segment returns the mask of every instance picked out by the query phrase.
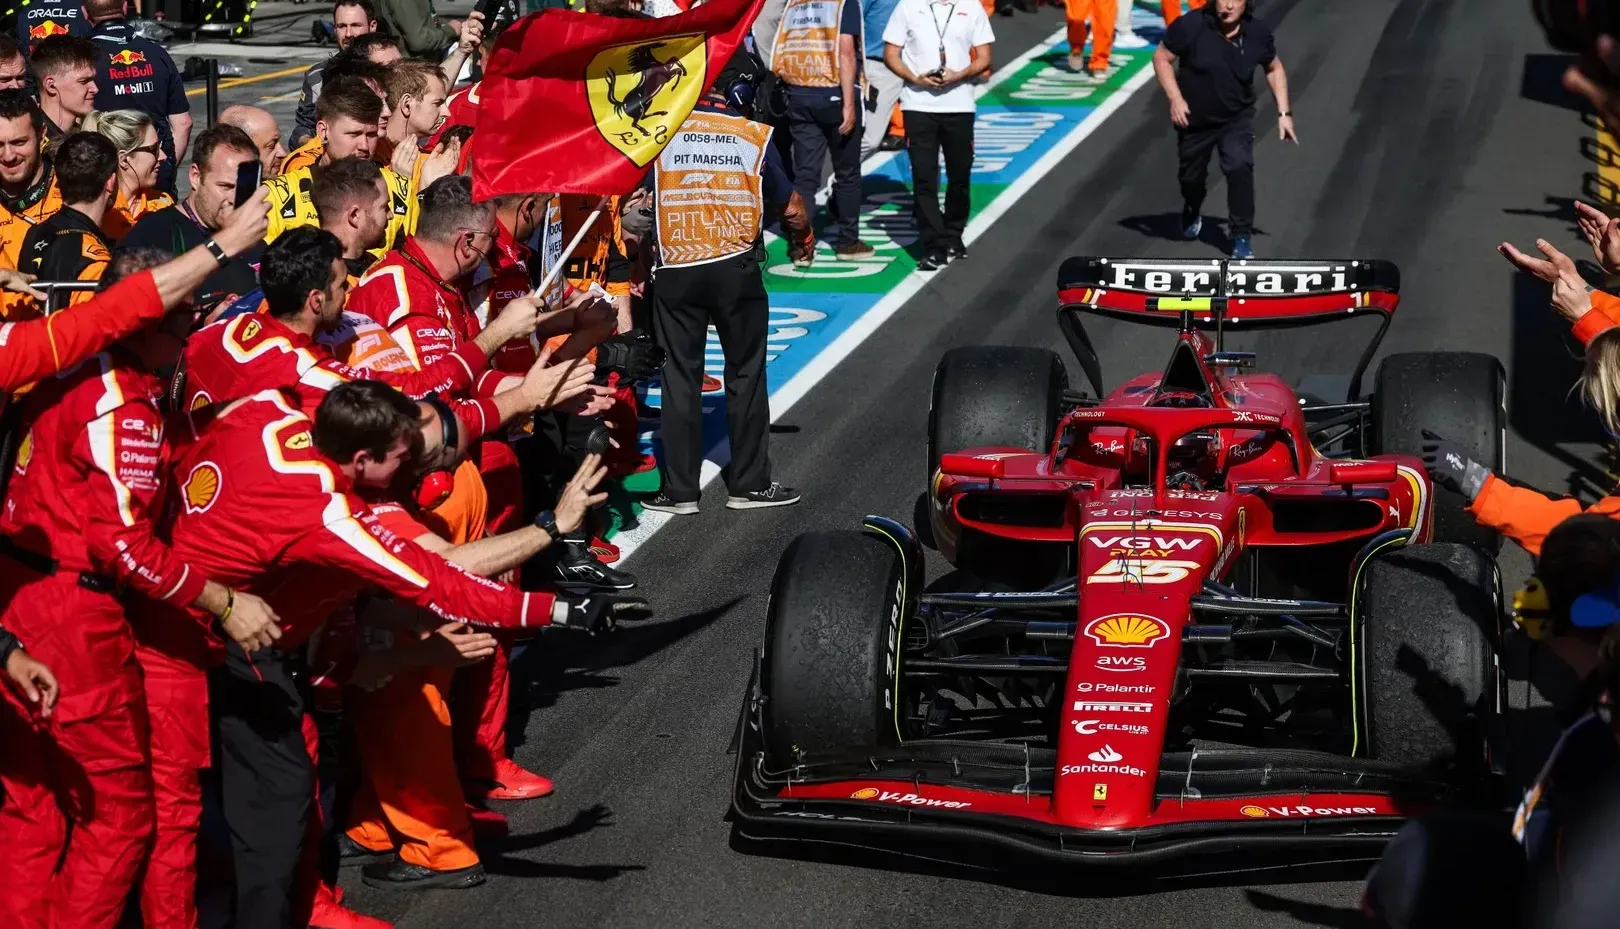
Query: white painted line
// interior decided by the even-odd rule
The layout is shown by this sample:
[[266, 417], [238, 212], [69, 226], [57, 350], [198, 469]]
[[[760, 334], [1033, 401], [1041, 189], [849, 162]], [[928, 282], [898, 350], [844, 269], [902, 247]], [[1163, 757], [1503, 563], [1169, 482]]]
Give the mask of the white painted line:
[[[930, 283], [934, 275], [915, 271], [877, 302], [770, 397], [771, 423], [775, 423], [926, 285]], [[973, 243], [1154, 76], [1151, 67], [1145, 67], [1124, 84], [996, 197], [994, 201], [970, 221], [963, 233], [964, 243]], [[625, 561], [675, 516], [643, 510], [638, 527], [613, 537]], [[980, 92], [980, 97], [1036, 56], [1048, 53], [1052, 45], [1066, 37], [1061, 29], [996, 72]], [[707, 488], [720, 474], [721, 464], [706, 459], [700, 473], [700, 488]], [[863, 162], [863, 175], [895, 154], [878, 152]], [[710, 454], [710, 458], [730, 459], [724, 442]]]

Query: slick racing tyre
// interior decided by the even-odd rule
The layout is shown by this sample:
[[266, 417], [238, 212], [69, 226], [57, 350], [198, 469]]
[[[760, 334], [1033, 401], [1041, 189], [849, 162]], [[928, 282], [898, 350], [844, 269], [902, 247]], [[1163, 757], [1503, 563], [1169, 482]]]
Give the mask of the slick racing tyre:
[[[943, 454], [991, 446], [1021, 448], [1044, 452], [1050, 449], [1062, 410], [1068, 375], [1061, 358], [1051, 350], [1008, 346], [969, 346], [946, 351], [935, 370], [928, 428], [928, 494]], [[1030, 584], [1063, 567], [1061, 558], [1054, 559], [1055, 546], [990, 538], [965, 530], [958, 544], [954, 566], [988, 579]]]
[[[1506, 422], [1504, 368], [1494, 356], [1476, 353], [1452, 352], [1399, 353], [1386, 357], [1378, 369], [1371, 405], [1374, 453], [1398, 453], [1416, 456], [1420, 453], [1425, 428], [1472, 450], [1495, 473], [1503, 473]], [[1494, 553], [1500, 549], [1501, 538], [1495, 531], [1481, 527], [1465, 509], [1466, 501], [1458, 494], [1444, 488], [1433, 487], [1433, 541], [1474, 544]]]
[[905, 574], [899, 552], [884, 540], [858, 531], [817, 531], [799, 535], [781, 556], [773, 581], [767, 615], [766, 646], [763, 666], [764, 728], [769, 765], [778, 769], [793, 764], [799, 752], [814, 753], [833, 749], [866, 748], [900, 741], [897, 685], [899, 653], [905, 626]]
[[1464, 779], [1479, 772], [1485, 757], [1485, 738], [1498, 709], [1500, 694], [1495, 643], [1498, 639], [1498, 577], [1494, 559], [1476, 547], [1452, 542], [1407, 547], [1369, 560], [1358, 573], [1351, 602], [1352, 637], [1351, 662], [1354, 754], [1418, 771]]

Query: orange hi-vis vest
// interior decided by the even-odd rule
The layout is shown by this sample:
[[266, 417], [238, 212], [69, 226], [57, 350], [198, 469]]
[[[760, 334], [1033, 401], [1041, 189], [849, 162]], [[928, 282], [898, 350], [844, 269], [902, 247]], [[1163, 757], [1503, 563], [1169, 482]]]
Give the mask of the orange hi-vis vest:
[[691, 113], [659, 156], [654, 168], [658, 247], [661, 267], [676, 267], [716, 262], [751, 249], [759, 238], [764, 214], [763, 167], [772, 132], [771, 127], [735, 115], [699, 110]]
[[[569, 283], [578, 289], [588, 289], [593, 282], [599, 284], [612, 296], [628, 295], [631, 291], [628, 282], [607, 282], [608, 262], [615, 248], [622, 255], [625, 251], [618, 217], [621, 198], [617, 196], [609, 197], [604, 204], [601, 197], [582, 195], [562, 195], [560, 199], [563, 216], [563, 239], [568, 242], [592, 216], [597, 216], [568, 258], [566, 273]], [[602, 208], [600, 215], [596, 213], [599, 203]]]
[[[838, 39], [845, 0], [788, 0], [780, 19], [771, 52], [772, 70], [789, 85], [804, 87], [840, 87]], [[857, 35], [854, 42], [858, 55], [864, 55], [864, 36]]]

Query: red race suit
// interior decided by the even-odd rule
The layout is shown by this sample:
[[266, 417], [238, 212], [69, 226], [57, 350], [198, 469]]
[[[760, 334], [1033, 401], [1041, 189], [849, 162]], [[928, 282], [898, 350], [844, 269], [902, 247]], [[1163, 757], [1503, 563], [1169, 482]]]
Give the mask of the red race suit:
[[[148, 766], [148, 718], [133, 637], [119, 593], [172, 605], [180, 621], [197, 629], [196, 622], [178, 611], [201, 594], [207, 576], [156, 538], [151, 514], [159, 511], [168, 462], [158, 404], [164, 384], [115, 347], [36, 387], [24, 402], [24, 428], [0, 528], [6, 539], [0, 571], [11, 594], [0, 621], [56, 673], [62, 695], [50, 721], [30, 722], [28, 711], [4, 688], [11, 707], [0, 707], [0, 778], [7, 800], [0, 808], [0, 925], [25, 929], [45, 926], [110, 927], [117, 924], [154, 830], [152, 774]], [[131, 280], [151, 292], [149, 275]], [[67, 312], [93, 311], [94, 303]]]
[[67, 312], [22, 322], [0, 323], [0, 391], [11, 391], [72, 366], [143, 326], [162, 319], [164, 309], [150, 272], [143, 272], [127, 278]]

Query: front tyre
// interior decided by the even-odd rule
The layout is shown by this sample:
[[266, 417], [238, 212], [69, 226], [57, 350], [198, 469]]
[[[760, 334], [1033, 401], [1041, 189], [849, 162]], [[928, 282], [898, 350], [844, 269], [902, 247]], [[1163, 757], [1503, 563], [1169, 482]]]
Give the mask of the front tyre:
[[898, 663], [906, 616], [905, 574], [900, 553], [889, 543], [856, 530], [815, 531], [799, 535], [781, 556], [774, 578], [768, 611], [763, 673], [764, 714], [763, 729], [770, 766], [789, 767], [800, 753], [895, 744], [901, 737], [898, 707]]

